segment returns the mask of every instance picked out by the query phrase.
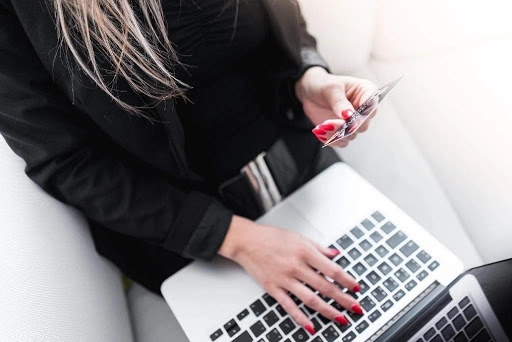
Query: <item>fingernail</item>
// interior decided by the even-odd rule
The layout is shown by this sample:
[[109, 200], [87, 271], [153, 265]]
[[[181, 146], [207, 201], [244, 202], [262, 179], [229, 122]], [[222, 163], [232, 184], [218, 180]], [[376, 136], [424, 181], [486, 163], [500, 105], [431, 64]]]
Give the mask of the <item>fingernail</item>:
[[346, 316], [340, 315], [338, 316], [336, 316], [335, 319], [336, 322], [342, 325], [348, 325], [348, 320], [344, 317]]
[[351, 308], [353, 312], [359, 315], [362, 315], [363, 313], [363, 311], [360, 305], [358, 304], [354, 304]]
[[323, 124], [319, 126], [320, 129], [328, 132], [329, 131], [333, 131], [334, 129], [334, 125], [330, 124]]
[[343, 119], [347, 119], [351, 118], [354, 113], [352, 110], [348, 109], [342, 112], [342, 115]]
[[340, 250], [339, 252], [338, 250], [334, 248], [330, 248], [331, 254], [333, 257], [334, 257], [340, 254]]
[[316, 128], [312, 130], [313, 133], [317, 135], [325, 135], [326, 133], [325, 131], [319, 128]]
[[352, 293], [353, 292], [355, 293], [360, 292], [361, 288], [360, 290], [360, 286], [361, 285], [357, 284], [353, 287]]
[[323, 142], [327, 140], [326, 138], [321, 136], [317, 136], [318, 139]]
[[316, 333], [316, 332], [313, 326], [309, 324], [304, 327], [311, 335], [317, 334]]

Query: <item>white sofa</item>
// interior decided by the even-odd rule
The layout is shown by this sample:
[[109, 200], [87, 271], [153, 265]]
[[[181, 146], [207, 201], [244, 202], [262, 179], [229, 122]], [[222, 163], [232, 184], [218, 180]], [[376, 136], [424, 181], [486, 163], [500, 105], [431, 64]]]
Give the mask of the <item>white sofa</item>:
[[[467, 267], [511, 257], [512, 233], [509, 216], [512, 205], [512, 139], [508, 133], [512, 120], [508, 91], [512, 73], [512, 21], [507, 17], [510, 9], [506, 1], [496, 0], [483, 2], [470, 0], [433, 0], [426, 2], [406, 0], [300, 0], [311, 31], [318, 37], [320, 49], [335, 72], [366, 77], [380, 85], [406, 73], [404, 81], [381, 108], [370, 129], [340, 153], [346, 161], [458, 255]], [[0, 342], [59, 341], [183, 342], [187, 341], [164, 301], [136, 284], [125, 294], [118, 270], [95, 253], [84, 219], [79, 213], [46, 195], [23, 174], [24, 163], [9, 150], [4, 140], [0, 141]]]

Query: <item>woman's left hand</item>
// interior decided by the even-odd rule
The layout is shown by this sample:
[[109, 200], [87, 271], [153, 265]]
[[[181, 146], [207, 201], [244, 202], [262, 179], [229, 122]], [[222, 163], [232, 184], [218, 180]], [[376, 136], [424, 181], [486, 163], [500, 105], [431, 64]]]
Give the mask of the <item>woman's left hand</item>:
[[[324, 69], [320, 67], [312, 67], [306, 71], [302, 77], [295, 83], [295, 91], [298, 98], [302, 103], [304, 111], [311, 121], [316, 126], [312, 131], [320, 141], [324, 142], [352, 116], [354, 112], [354, 108], [358, 107], [378, 89], [371, 81], [354, 77], [334, 75], [330, 74]], [[347, 146], [350, 140], [353, 140], [358, 134], [354, 134], [333, 144], [332, 146], [343, 147]], [[367, 130], [369, 125], [370, 120], [366, 120], [364, 124], [356, 132], [363, 132]]]

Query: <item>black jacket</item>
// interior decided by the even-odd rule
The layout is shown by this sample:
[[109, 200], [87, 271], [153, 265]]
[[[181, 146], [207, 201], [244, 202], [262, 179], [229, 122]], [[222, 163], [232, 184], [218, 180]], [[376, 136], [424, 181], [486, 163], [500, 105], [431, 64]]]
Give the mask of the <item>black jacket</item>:
[[[183, 132], [171, 101], [154, 109], [164, 123], [155, 124], [124, 112], [82, 73], [72, 59], [59, 49], [50, 0], [0, 0], [0, 131], [14, 152], [26, 161], [26, 174], [47, 192], [56, 198], [81, 210], [89, 220], [97, 246], [103, 244], [119, 251], [109, 252], [107, 247], [99, 251], [103, 254], [134, 253], [128, 250], [136, 245], [123, 244], [123, 239], [132, 239], [190, 258], [210, 259], [215, 255], [223, 240], [233, 214], [216, 199], [216, 191], [188, 168], [184, 151]], [[315, 50], [315, 40], [308, 34], [298, 6], [291, 0], [264, 0], [274, 33], [289, 63], [280, 70], [274, 72], [272, 84], [281, 113], [293, 106], [293, 81], [307, 68], [313, 65], [326, 65]], [[123, 89], [129, 97], [131, 89]]]

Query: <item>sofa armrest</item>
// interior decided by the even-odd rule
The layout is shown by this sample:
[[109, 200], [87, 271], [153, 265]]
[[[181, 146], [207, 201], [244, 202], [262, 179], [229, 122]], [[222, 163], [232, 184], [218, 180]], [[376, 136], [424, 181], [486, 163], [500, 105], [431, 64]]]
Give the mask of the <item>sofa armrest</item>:
[[85, 219], [75, 210], [50, 197], [24, 174], [24, 162], [11, 151], [4, 140], [0, 137], [0, 294], [0, 341], [6, 342], [43, 341], [133, 341], [129, 315], [120, 275], [117, 269], [96, 254]]

